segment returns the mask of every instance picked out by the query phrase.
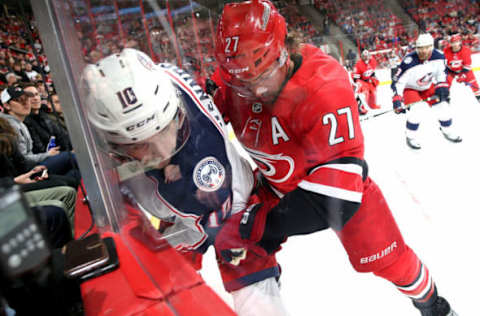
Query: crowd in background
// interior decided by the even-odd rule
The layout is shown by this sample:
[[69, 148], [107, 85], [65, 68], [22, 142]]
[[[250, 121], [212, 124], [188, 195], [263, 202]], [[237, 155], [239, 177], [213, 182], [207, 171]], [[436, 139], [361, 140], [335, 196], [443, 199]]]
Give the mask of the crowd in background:
[[81, 180], [72, 146], [63, 115], [63, 110], [53, 84], [48, 63], [37, 30], [30, 26], [31, 18], [21, 18], [13, 13], [0, 16], [0, 90], [1, 94], [0, 113], [0, 185], [5, 188], [16, 184], [22, 189], [31, 207], [36, 210], [47, 232], [47, 237], [52, 247], [61, 247], [73, 238], [73, 226], [78, 187]]

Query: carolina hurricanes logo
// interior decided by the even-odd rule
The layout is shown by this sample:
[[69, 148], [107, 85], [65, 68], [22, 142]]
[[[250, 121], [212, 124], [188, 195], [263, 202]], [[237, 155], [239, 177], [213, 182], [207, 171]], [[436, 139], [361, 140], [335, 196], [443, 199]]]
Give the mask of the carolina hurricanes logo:
[[428, 85], [432, 82], [433, 76], [433, 74], [431, 73], [429, 73], [427, 74], [421, 78], [417, 80], [417, 84], [420, 86], [424, 86]]
[[281, 183], [286, 181], [292, 174], [294, 170], [295, 166], [294, 160], [290, 157], [282, 154], [274, 154], [272, 155], [250, 149], [245, 147], [245, 149], [251, 156], [254, 159], [263, 175], [267, 178], [272, 182], [277, 183]]
[[449, 62], [451, 63], [450, 64], [452, 68], [457, 68], [462, 66], [462, 60], [453, 60]]

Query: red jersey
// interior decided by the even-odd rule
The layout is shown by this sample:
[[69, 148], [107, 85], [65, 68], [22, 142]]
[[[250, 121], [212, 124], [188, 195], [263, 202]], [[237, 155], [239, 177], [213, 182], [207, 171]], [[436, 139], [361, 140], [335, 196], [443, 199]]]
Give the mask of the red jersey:
[[[363, 183], [362, 179], [364, 146], [362, 133], [359, 122], [358, 107], [349, 81], [348, 74], [340, 64], [317, 48], [310, 45], [304, 45], [301, 51], [302, 63], [286, 84], [273, 104], [263, 104], [257, 100], [242, 98], [229, 87], [221, 85], [215, 96], [215, 101], [220, 110], [230, 122], [239, 140], [257, 164], [260, 170], [277, 192], [284, 194], [299, 187], [305, 190], [348, 201], [360, 203], [362, 197]], [[356, 161], [348, 163], [340, 162], [344, 157]]]
[[464, 45], [462, 45], [461, 49], [457, 52], [453, 52], [451, 47], [445, 48], [444, 53], [445, 57], [447, 61], [447, 67], [450, 71], [458, 73], [465, 69], [466, 70], [471, 70], [471, 52], [469, 48]]
[[352, 74], [354, 79], [360, 79], [364, 81], [369, 81], [374, 75], [375, 70], [377, 65], [375, 58], [371, 57], [368, 62], [369, 63], [365, 63], [362, 59], [359, 59], [355, 66]]

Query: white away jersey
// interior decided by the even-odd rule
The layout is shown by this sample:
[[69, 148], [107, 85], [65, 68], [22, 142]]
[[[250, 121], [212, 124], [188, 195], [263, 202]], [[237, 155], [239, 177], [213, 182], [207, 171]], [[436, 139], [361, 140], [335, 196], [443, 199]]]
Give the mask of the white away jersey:
[[393, 89], [396, 94], [403, 96], [403, 91], [406, 89], [411, 89], [420, 91], [424, 91], [428, 89], [435, 83], [446, 82], [446, 61], [444, 55], [438, 50], [434, 49], [430, 58], [424, 62], [420, 61], [417, 53], [413, 52], [409, 54], [404, 58], [393, 79]]

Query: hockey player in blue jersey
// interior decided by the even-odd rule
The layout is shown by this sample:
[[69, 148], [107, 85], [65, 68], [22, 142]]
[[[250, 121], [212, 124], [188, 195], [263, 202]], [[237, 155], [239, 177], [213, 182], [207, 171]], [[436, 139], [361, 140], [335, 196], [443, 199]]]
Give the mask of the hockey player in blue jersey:
[[[134, 202], [134, 207], [142, 211], [153, 222], [160, 220], [162, 224], [156, 228], [171, 246], [183, 252], [194, 252], [203, 253], [214, 243], [223, 222], [231, 215], [246, 210], [253, 191], [257, 189], [250, 165], [236, 151], [228, 140], [224, 121], [211, 100], [187, 73], [170, 64], [155, 65], [147, 55], [135, 49], [124, 49], [121, 53], [105, 57], [94, 65], [88, 65], [83, 74], [88, 97], [87, 104], [87, 116], [99, 135], [99, 142], [105, 142], [108, 155], [114, 157], [122, 191], [128, 194]], [[259, 247], [260, 256], [249, 255], [240, 266], [218, 263], [225, 287], [233, 296], [236, 312], [240, 315], [288, 315], [280, 298], [276, 279], [279, 275], [279, 268], [274, 255], [268, 255]], [[256, 251], [250, 248], [252, 255]]]
[[440, 124], [440, 130], [446, 139], [455, 143], [461, 142], [462, 138], [457, 134], [452, 124], [453, 120], [449, 103], [449, 91], [446, 72], [446, 61], [444, 55], [439, 51], [433, 48], [434, 41], [432, 36], [427, 33], [419, 35], [416, 41], [416, 50], [410, 54], [406, 55], [393, 78], [392, 88], [394, 93], [393, 102], [393, 108], [397, 114], [407, 112], [406, 129], [406, 141], [408, 146], [413, 149], [421, 149], [421, 144], [418, 136], [418, 132], [422, 116], [426, 107], [425, 102], [429, 105], [435, 113]]

